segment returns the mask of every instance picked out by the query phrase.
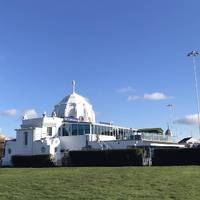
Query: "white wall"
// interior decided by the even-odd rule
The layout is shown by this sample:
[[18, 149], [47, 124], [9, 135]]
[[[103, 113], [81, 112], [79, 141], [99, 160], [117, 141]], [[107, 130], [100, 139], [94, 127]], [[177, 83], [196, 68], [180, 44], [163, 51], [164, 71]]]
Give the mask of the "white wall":
[[[5, 155], [3, 159], [3, 164], [6, 165], [10, 165], [11, 163], [11, 159], [12, 155], [30, 155], [51, 154], [57, 158], [59, 158], [60, 154], [59, 155], [60, 150], [58, 149], [55, 156], [55, 147], [59, 148], [60, 143], [58, 138], [53, 138], [57, 133], [60, 126], [61, 126], [62, 122], [63, 119], [55, 117], [44, 117], [42, 118], [30, 119], [22, 121], [21, 129], [17, 129], [16, 132], [16, 141], [7, 141], [5, 147]], [[24, 144], [24, 132], [28, 132], [28, 141], [27, 145]], [[52, 136], [48, 136], [47, 131], [47, 127], [52, 127]], [[42, 147], [46, 148], [45, 149], [45, 153], [41, 151]], [[8, 154], [8, 149], [11, 149], [11, 154]], [[47, 139], [42, 139], [40, 138], [45, 138]]]
[[63, 136], [59, 137], [60, 139], [61, 145], [61, 149], [63, 149], [68, 150], [66, 149], [73, 150], [80, 150], [85, 147], [86, 147], [86, 135], [81, 135], [77, 136]]
[[98, 138], [99, 141], [103, 141], [116, 140], [116, 137], [115, 136], [101, 135], [94, 134], [90, 134], [89, 139], [90, 137], [90, 141], [97, 141], [97, 136]]

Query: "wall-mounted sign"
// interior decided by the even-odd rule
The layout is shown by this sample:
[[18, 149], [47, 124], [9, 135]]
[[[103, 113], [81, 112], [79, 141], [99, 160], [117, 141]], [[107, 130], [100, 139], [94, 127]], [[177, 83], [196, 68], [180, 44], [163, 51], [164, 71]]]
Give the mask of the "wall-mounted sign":
[[64, 121], [77, 122], [78, 122], [78, 118], [76, 118], [72, 116], [70, 117], [66, 117], [65, 116]]

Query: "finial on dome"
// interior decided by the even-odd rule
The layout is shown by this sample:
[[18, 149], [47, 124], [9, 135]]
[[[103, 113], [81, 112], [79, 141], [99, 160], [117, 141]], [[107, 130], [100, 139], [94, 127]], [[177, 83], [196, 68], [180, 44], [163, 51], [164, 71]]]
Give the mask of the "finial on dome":
[[75, 93], [75, 89], [76, 83], [74, 79], [72, 82], [72, 92]]
[[46, 110], [43, 114], [42, 113], [43, 118], [47, 116]]

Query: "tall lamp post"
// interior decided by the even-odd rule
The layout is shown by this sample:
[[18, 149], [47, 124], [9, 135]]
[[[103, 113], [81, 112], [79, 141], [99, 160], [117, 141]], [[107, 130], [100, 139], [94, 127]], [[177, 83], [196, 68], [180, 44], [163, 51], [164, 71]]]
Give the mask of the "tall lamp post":
[[172, 127], [173, 123], [173, 104], [169, 104], [165, 106], [169, 108], [169, 113], [170, 111], [169, 115], [169, 119], [168, 128], [170, 129], [174, 128]]
[[198, 51], [193, 51], [187, 54], [189, 55], [186, 56], [192, 57], [193, 65], [194, 75], [195, 89], [196, 95], [197, 111], [198, 123], [199, 135], [200, 137], [200, 114], [199, 112], [200, 108], [199, 103], [199, 99], [198, 84], [197, 78], [196, 67], [196, 57], [200, 55]]

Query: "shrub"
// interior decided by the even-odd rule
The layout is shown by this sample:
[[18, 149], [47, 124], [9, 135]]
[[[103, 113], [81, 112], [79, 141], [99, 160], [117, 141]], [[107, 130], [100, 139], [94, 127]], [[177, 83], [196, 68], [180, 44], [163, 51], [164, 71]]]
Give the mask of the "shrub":
[[176, 148], [169, 148], [167, 149], [155, 149], [154, 151], [154, 155], [152, 160], [152, 164], [155, 165], [161, 166], [177, 165], [200, 165], [200, 149], [198, 148], [180, 148], [182, 149]]
[[143, 165], [143, 149], [125, 149], [123, 150], [93, 150], [75, 151], [71, 151], [69, 152], [70, 166], [139, 166]]
[[141, 129], [138, 129], [137, 132], [140, 133], [152, 133], [163, 134], [164, 130], [163, 132], [163, 129], [159, 128], [145, 128]]
[[12, 156], [12, 163], [14, 167], [50, 167], [54, 166], [53, 159], [52, 161], [51, 155], [39, 155], [25, 156], [19, 155], [16, 155]]

